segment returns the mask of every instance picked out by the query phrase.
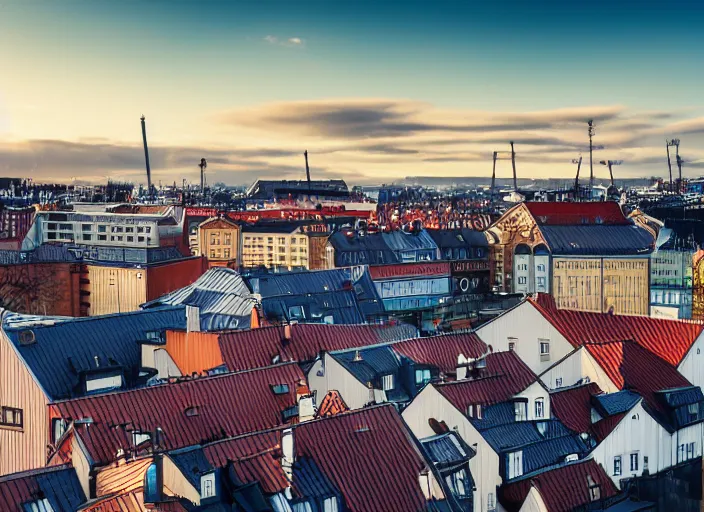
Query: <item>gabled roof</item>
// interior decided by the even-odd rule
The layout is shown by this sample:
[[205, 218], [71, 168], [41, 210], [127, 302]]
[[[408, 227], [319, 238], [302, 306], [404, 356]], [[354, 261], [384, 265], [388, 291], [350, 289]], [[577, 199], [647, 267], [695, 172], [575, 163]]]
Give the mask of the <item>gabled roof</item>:
[[[118, 450], [135, 451], [130, 431], [153, 432], [160, 427], [159, 448], [171, 450], [209, 441], [274, 427], [285, 424], [282, 411], [297, 405], [296, 388], [305, 378], [296, 364], [285, 364], [266, 368], [149, 387], [131, 391], [113, 393], [60, 402], [52, 406], [61, 417], [76, 420], [90, 418], [93, 422], [88, 426], [77, 426], [76, 433], [83, 442], [90, 456], [97, 465], [113, 461]], [[286, 385], [281, 394], [275, 394], [272, 386]]]
[[597, 313], [591, 313], [558, 309], [552, 296], [541, 293], [528, 300], [575, 348], [591, 341], [608, 341], [616, 339], [631, 339], [674, 366], [679, 365], [704, 328], [704, 323], [659, 319], [642, 316], [613, 315]]
[[617, 495], [618, 491], [610, 478], [601, 466], [593, 459], [573, 463], [534, 475], [530, 475], [502, 486], [499, 495], [499, 501], [510, 512], [517, 512], [521, 508], [532, 486], [536, 488], [543, 500], [548, 512], [570, 512], [591, 502], [589, 487], [590, 480], [599, 486], [601, 499], [609, 498]]
[[628, 341], [615, 341], [600, 343], [589, 343], [584, 346], [589, 353], [604, 371], [612, 382], [620, 389], [626, 389], [639, 394], [653, 413], [655, 418], [668, 430], [672, 430], [666, 404], [656, 396], [656, 392], [674, 388], [691, 387], [691, 383], [671, 365], [654, 354], [634, 342]]
[[316, 416], [318, 418], [324, 418], [344, 413], [349, 411], [349, 408], [336, 390], [330, 390], [323, 398], [320, 402]]
[[[19, 354], [52, 401], [82, 395], [80, 376], [82, 372], [94, 371], [100, 368], [123, 368], [127, 386], [134, 386], [141, 363], [141, 348], [137, 341], [145, 340], [147, 332], [186, 328], [185, 307], [169, 307], [163, 309], [63, 320], [53, 325], [33, 325], [29, 327], [4, 325], [3, 329]], [[32, 338], [36, 340], [31, 344], [22, 344], [21, 340]]]
[[623, 213], [618, 203], [611, 201], [603, 202], [527, 202], [523, 203], [539, 225], [589, 225], [594, 224], [617, 225], [625, 225], [630, 223]]
[[409, 339], [393, 344], [392, 348], [397, 353], [412, 360], [417, 363], [429, 365], [439, 368], [444, 374], [454, 374], [458, 364], [458, 357], [461, 353], [465, 358], [476, 358], [486, 353], [488, 349], [487, 345], [476, 334], [472, 333], [459, 333]]
[[[599, 442], [606, 438], [631, 409], [641, 400], [640, 396], [629, 391], [620, 391], [616, 393], [604, 394], [596, 383], [582, 385], [555, 391], [551, 393], [551, 409], [555, 417], [559, 419], [565, 426], [574, 432], [591, 434]], [[603, 418], [592, 424], [592, 416], [591, 412], [594, 407]]]
[[43, 498], [47, 499], [54, 512], [75, 512], [86, 499], [74, 468], [67, 465], [62, 465], [6, 475], [0, 477], [0, 509], [4, 512], [25, 512], [24, 504]]
[[434, 384], [437, 390], [461, 412], [465, 415], [469, 406], [478, 404], [487, 405], [495, 404], [507, 401], [537, 381], [537, 376], [513, 351], [492, 353], [486, 356], [486, 370], [480, 378], [473, 380], [466, 379], [455, 382], [439, 384]]
[[296, 361], [300, 363], [312, 361], [323, 351], [332, 351], [376, 345], [380, 343], [407, 339], [416, 335], [418, 330], [406, 324], [401, 324], [396, 326], [363, 324], [354, 325], [296, 324], [290, 326], [291, 340], [285, 340], [285, 327], [267, 327], [245, 331], [228, 332], [220, 334], [219, 343], [224, 362], [232, 371], [269, 366], [276, 356], [282, 361]]
[[401, 254], [410, 251], [437, 251], [437, 245], [425, 229], [417, 233], [408, 233], [398, 230], [387, 233], [366, 234], [362, 236], [354, 232], [350, 233], [339, 231], [330, 235], [329, 242], [335, 250], [335, 262], [337, 267], [366, 264], [371, 265], [379, 265], [400, 263], [402, 261]]
[[216, 267], [209, 270], [193, 283], [145, 304], [143, 308], [148, 309], [172, 305], [186, 305], [198, 307], [202, 330], [245, 329], [250, 327], [251, 313], [257, 302], [239, 273], [226, 267]]
[[[293, 426], [295, 457], [314, 464], [318, 471], [326, 477], [327, 487], [339, 491], [347, 510], [381, 510], [389, 512], [415, 510], [425, 510], [426, 502], [419, 483], [419, 474], [428, 468], [428, 464], [421, 454], [415, 440], [398, 413], [392, 405], [382, 405], [358, 410], [328, 418], [301, 423]], [[281, 429], [213, 443], [204, 447], [205, 454], [214, 466], [223, 467], [230, 460], [246, 459], [256, 454], [271, 453], [271, 460], [280, 467], [280, 457]], [[274, 473], [263, 471], [258, 474], [263, 478], [268, 478]], [[298, 491], [305, 490], [305, 485], [298, 485]], [[294, 483], [298, 483], [295, 471], [294, 466]]]
[[239, 225], [225, 217], [212, 217], [202, 222], [198, 227], [201, 229], [239, 229]]
[[428, 437], [419, 440], [428, 457], [432, 462], [441, 467], [457, 465], [467, 461], [476, 455], [476, 450], [472, 449], [456, 432], [452, 431], [446, 433]]

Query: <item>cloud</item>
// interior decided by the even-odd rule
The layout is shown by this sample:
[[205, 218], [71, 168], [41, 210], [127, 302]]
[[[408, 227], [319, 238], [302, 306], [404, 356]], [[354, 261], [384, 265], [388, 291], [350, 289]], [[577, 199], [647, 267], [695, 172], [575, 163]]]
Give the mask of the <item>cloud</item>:
[[264, 37], [264, 39], [265, 41], [271, 44], [277, 44], [279, 39], [274, 36], [268, 35]]
[[268, 35], [263, 38], [265, 42], [270, 44], [275, 45], [290, 47], [302, 47], [305, 43], [303, 39], [299, 37], [291, 37], [284, 39], [271, 35]]
[[303, 44], [303, 40], [302, 39], [297, 37], [293, 37], [288, 39], [288, 43], [292, 45], [301, 45]]

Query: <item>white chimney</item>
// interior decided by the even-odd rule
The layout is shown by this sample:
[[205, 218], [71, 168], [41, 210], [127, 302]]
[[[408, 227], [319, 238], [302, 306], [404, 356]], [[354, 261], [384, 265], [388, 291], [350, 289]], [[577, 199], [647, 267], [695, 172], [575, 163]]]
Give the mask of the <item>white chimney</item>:
[[186, 305], [186, 326], [187, 332], [201, 332], [200, 323], [199, 307], [195, 306]]
[[290, 428], [283, 430], [281, 440], [282, 452], [282, 458], [281, 465], [284, 472], [289, 481], [292, 481], [293, 474], [294, 452], [294, 444], [293, 429]]

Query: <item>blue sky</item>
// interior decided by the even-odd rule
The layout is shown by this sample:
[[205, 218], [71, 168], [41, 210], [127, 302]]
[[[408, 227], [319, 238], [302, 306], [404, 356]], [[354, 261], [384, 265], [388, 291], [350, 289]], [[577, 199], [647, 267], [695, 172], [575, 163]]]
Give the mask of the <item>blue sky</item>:
[[142, 2], [6, 0], [0, 2], [0, 175], [34, 173], [37, 179], [101, 179], [110, 176], [142, 181], [138, 116], [147, 116], [155, 170], [164, 180], [195, 179], [200, 156], [211, 157], [213, 178], [232, 183], [247, 183], [260, 176], [297, 175], [303, 149], [310, 150], [313, 169], [322, 174], [365, 182], [414, 175], [462, 176], [487, 174], [491, 152], [516, 138], [520, 171], [532, 176], [567, 176], [573, 172], [568, 162], [580, 151], [585, 118], [598, 117], [605, 158], [623, 159], [622, 176], [664, 174], [664, 137], [679, 136], [691, 175], [704, 165], [704, 3], [684, 2], [669, 10], [660, 2], [578, 2], [364, 1], [350, 2], [329, 0], [228, 2], [174, 0]]

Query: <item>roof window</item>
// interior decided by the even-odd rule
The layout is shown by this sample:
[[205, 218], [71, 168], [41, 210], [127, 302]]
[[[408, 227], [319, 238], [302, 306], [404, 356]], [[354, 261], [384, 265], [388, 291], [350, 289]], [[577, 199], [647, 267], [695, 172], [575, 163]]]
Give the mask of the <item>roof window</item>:
[[289, 388], [288, 384], [277, 384], [271, 386], [272, 391], [275, 395], [279, 395], [288, 394], [289, 392]]

